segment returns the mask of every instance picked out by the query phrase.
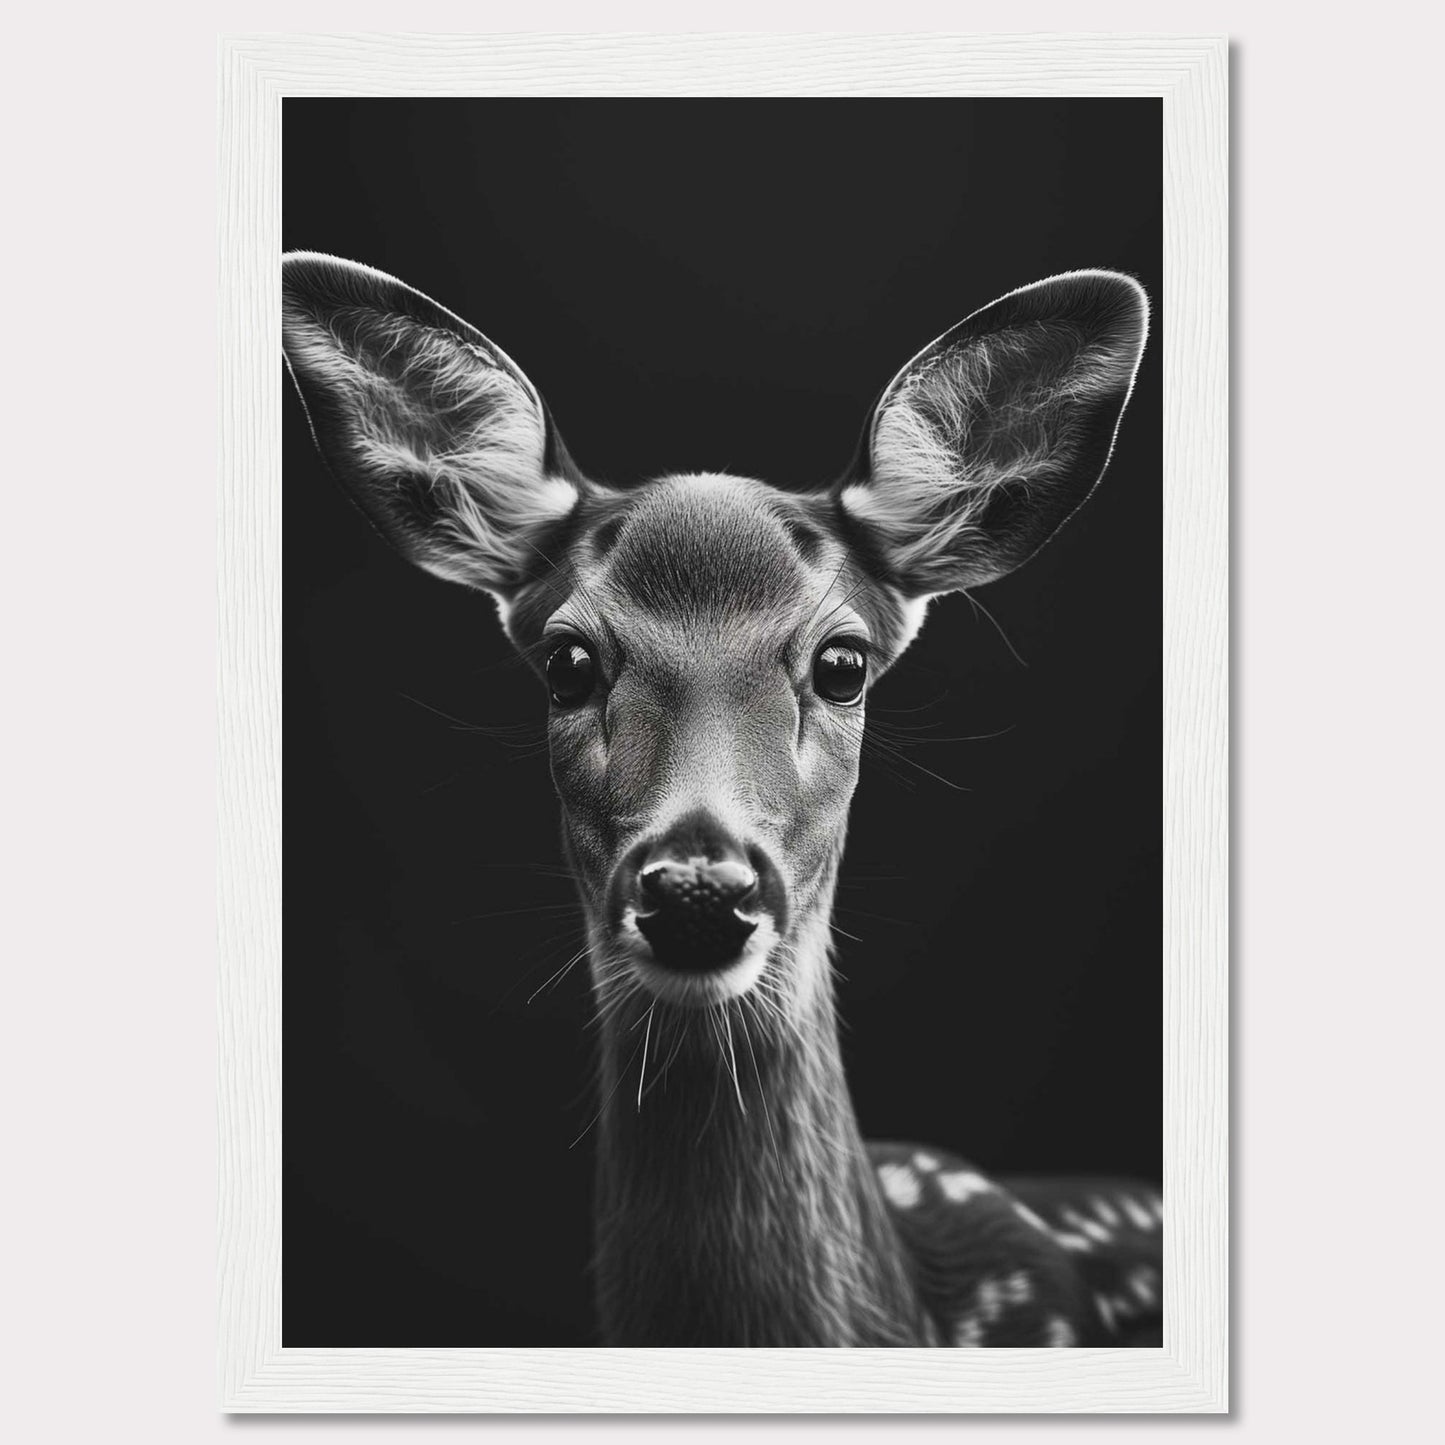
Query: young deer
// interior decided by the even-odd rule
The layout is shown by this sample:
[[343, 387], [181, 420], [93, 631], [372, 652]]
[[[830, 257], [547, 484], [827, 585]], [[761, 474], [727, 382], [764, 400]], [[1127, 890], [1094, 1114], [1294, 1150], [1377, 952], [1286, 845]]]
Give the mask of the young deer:
[[284, 259], [285, 355], [327, 463], [355, 503], [402, 555], [439, 577], [491, 593], [507, 632], [550, 692], [549, 747], [567, 851], [585, 913], [601, 1035], [601, 1101], [596, 1232], [598, 1302], [605, 1341], [615, 1345], [1010, 1346], [1159, 1343], [1161, 1206], [1146, 1188], [1115, 1183], [994, 1183], [942, 1150], [862, 1141], [841, 1065], [830, 962], [830, 918], [849, 804], [857, 780], [866, 693], [916, 635], [932, 597], [989, 583], [1026, 561], [1085, 499], [1105, 468], [1145, 342], [1148, 303], [1136, 282], [1108, 271], [1075, 271], [1017, 290], [970, 316], [912, 358], [875, 403], [854, 467], [836, 486], [801, 494], [726, 475], [670, 475], [621, 491], [590, 482], [569, 457], [538, 391], [499, 347], [425, 296], [374, 269], [304, 252]]

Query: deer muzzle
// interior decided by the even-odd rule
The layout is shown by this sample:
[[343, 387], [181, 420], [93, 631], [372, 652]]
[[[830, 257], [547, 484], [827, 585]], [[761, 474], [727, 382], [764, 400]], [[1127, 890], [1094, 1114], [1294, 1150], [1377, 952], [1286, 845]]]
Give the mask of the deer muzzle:
[[784, 907], [776, 873], [762, 849], [743, 845], [708, 812], [694, 811], [630, 853], [619, 868], [621, 891], [631, 903], [636, 928], [650, 949], [650, 961], [661, 969], [680, 974], [705, 974], [728, 968], [742, 956], [766, 915], [779, 930]]

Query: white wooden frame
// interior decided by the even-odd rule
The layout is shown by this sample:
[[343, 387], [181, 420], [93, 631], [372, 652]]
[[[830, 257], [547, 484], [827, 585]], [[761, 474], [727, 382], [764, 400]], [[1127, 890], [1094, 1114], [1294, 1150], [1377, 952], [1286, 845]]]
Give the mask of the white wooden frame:
[[[259, 1412], [1217, 1412], [1227, 1410], [1228, 1282], [1228, 898], [1227, 42], [1216, 35], [615, 35], [235, 36], [221, 42], [221, 590], [220, 1359], [223, 1408]], [[281, 667], [280, 102], [286, 96], [685, 95], [1155, 96], [1163, 98], [1165, 207], [1162, 324], [1165, 388], [1164, 546], [1165, 1070], [1166, 1323], [1163, 1349], [873, 1351], [787, 1350], [286, 1349], [281, 1346]]]

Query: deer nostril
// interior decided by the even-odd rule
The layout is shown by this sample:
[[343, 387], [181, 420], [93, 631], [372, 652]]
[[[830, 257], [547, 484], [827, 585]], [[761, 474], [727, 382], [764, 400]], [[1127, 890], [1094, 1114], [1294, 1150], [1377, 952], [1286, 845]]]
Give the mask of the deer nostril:
[[723, 899], [735, 908], [757, 891], [758, 882], [757, 876], [752, 868], [745, 863], [733, 860], [723, 860], [698, 869], [702, 879]]

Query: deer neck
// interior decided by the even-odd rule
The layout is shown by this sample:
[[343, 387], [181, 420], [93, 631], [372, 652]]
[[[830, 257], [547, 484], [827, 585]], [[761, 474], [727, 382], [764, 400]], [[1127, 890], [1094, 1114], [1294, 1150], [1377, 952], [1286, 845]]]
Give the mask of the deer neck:
[[[798, 1008], [797, 1027], [765, 1041], [755, 1026], [744, 1036], [735, 1007], [730, 1051], [725, 1032], [678, 1051], [665, 1076], [638, 1103], [638, 1028], [603, 1033], [597, 1210], [597, 1283], [605, 1342], [618, 1345], [807, 1346], [926, 1344], [929, 1330], [857, 1124], [843, 1071], [828, 961], [826, 907], [795, 939], [797, 965], [816, 986]], [[737, 1057], [736, 1085], [728, 1053]]]

